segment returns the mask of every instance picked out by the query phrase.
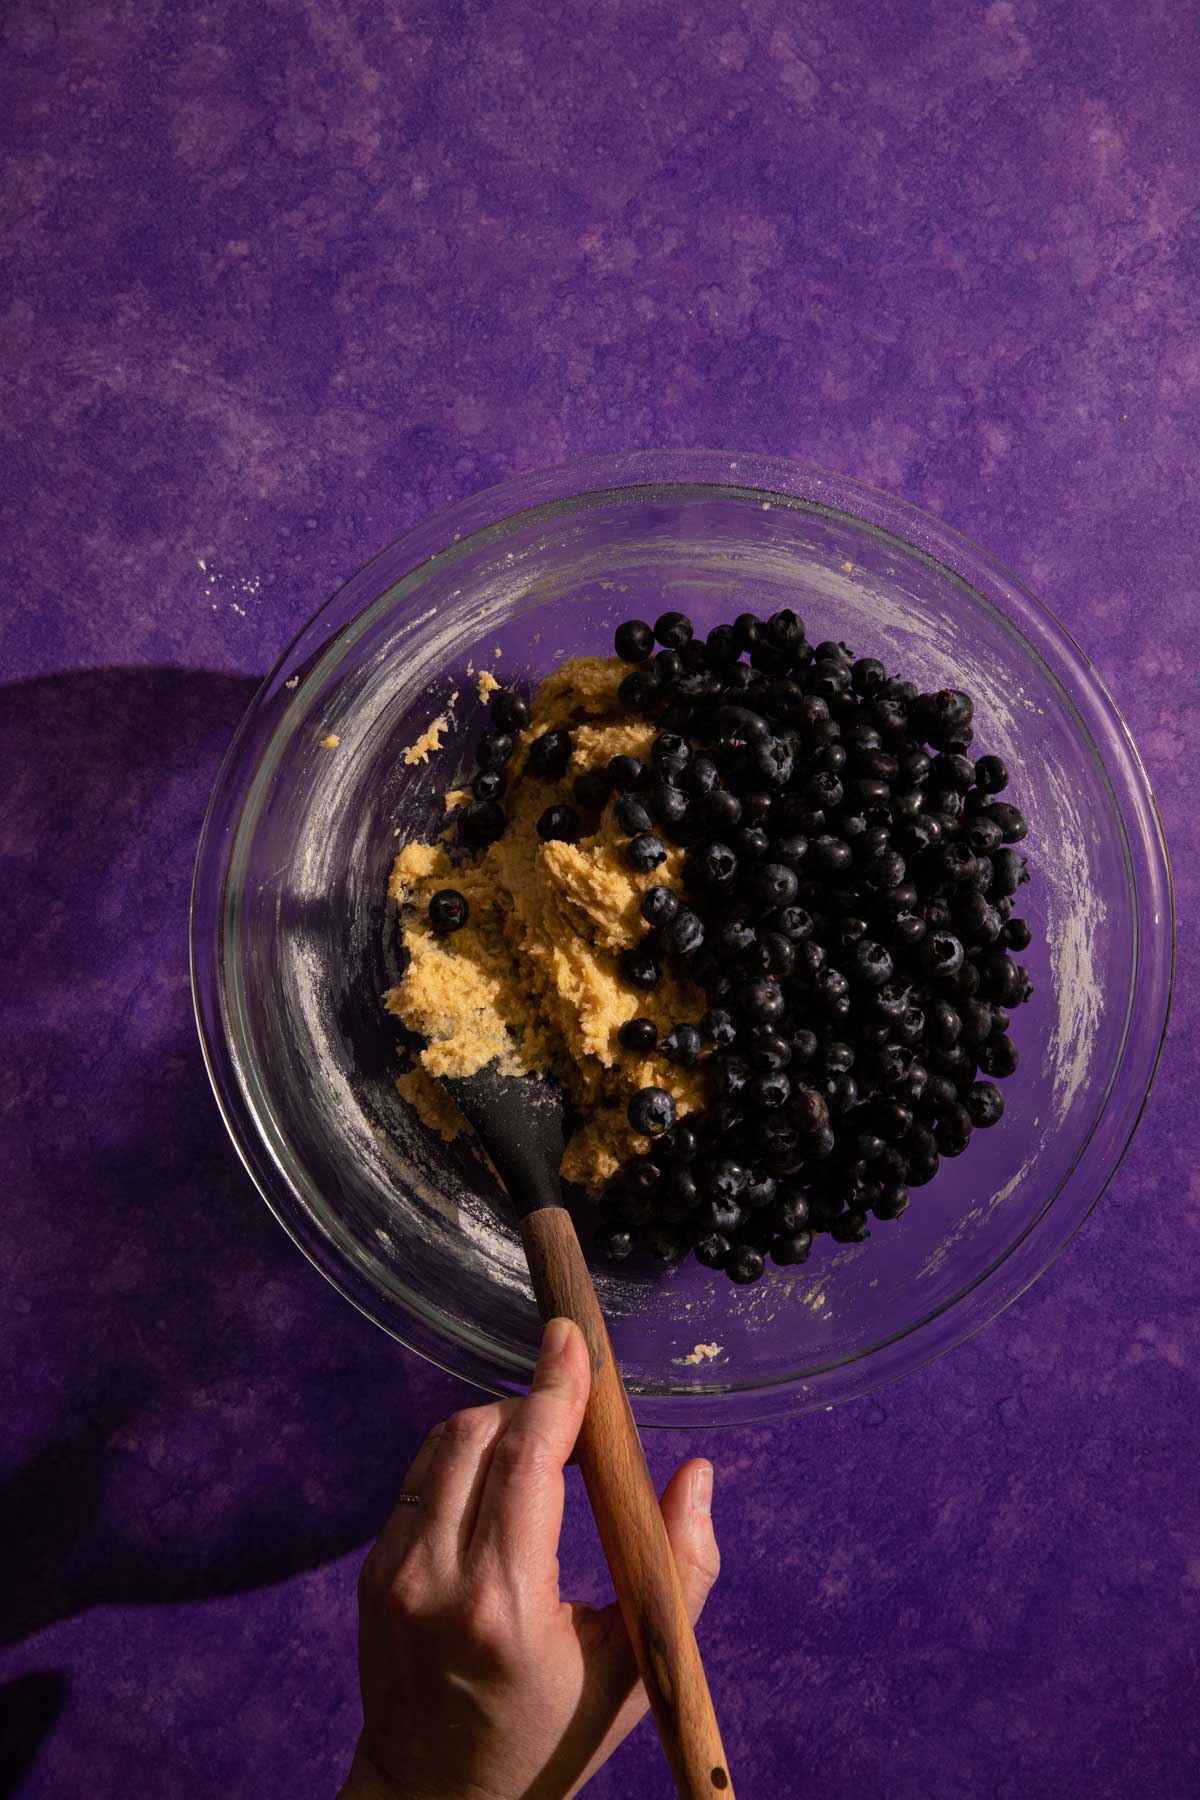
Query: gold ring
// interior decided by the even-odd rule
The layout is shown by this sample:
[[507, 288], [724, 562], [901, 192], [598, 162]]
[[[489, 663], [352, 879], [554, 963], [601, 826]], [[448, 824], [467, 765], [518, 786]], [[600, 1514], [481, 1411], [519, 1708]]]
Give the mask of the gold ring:
[[421, 1504], [421, 1498], [417, 1493], [404, 1491], [399, 1494], [397, 1500], [397, 1504], [412, 1506], [417, 1506]]

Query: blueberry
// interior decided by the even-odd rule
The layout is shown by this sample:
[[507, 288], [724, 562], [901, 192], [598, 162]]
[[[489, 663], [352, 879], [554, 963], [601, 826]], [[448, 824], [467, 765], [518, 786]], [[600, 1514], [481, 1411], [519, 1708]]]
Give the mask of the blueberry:
[[993, 855], [990, 862], [991, 872], [990, 892], [1001, 897], [1015, 894], [1021, 884], [1030, 880], [1025, 857], [1012, 849], [1003, 849]]
[[721, 1008], [711, 1008], [700, 1021], [700, 1029], [703, 1035], [720, 1049], [727, 1049], [737, 1040], [738, 1028], [735, 1018], [728, 1010]]
[[580, 807], [589, 812], [601, 812], [607, 804], [609, 796], [609, 785], [603, 774], [595, 770], [588, 770], [576, 777], [573, 786], [573, 793]]
[[804, 834], [797, 832], [789, 832], [772, 839], [770, 846], [770, 857], [773, 862], [781, 863], [794, 870], [799, 871], [805, 860], [809, 847], [809, 841]]
[[671, 888], [664, 886], [657, 886], [647, 890], [643, 896], [640, 905], [641, 916], [653, 927], [660, 928], [669, 924], [676, 916], [680, 908], [679, 896]]
[[949, 789], [964, 796], [974, 784], [974, 767], [967, 757], [953, 752], [940, 754], [933, 762], [930, 781], [933, 786], [944, 789]]
[[782, 738], [766, 737], [755, 742], [749, 752], [752, 771], [765, 787], [772, 790], [785, 787], [792, 776], [794, 765], [794, 755], [789, 745]]
[[770, 842], [767, 832], [759, 825], [741, 825], [732, 834], [731, 845], [740, 862], [746, 864], [755, 864], [768, 854]]
[[690, 802], [687, 793], [682, 789], [664, 782], [659, 782], [652, 786], [645, 796], [646, 804], [655, 821], [664, 827], [671, 828], [679, 826], [688, 815]]
[[489, 708], [491, 718], [497, 730], [516, 734], [528, 724], [531, 714], [529, 703], [521, 696], [511, 691], [503, 691], [493, 696]]
[[736, 662], [739, 654], [739, 648], [734, 627], [728, 624], [720, 624], [709, 632], [706, 639], [706, 649], [709, 665], [715, 669], [724, 670], [731, 664]]
[[851, 670], [844, 661], [825, 658], [818, 656], [807, 675], [807, 685], [810, 693], [828, 702], [837, 698], [851, 686]]
[[481, 769], [491, 769], [498, 768], [509, 759], [515, 747], [515, 737], [511, 732], [492, 731], [482, 734], [477, 749], [477, 761]]
[[973, 1124], [980, 1128], [988, 1128], [998, 1122], [1004, 1112], [1004, 1100], [1001, 1091], [991, 1081], [976, 1081], [967, 1092], [965, 1104]]
[[709, 1230], [694, 1244], [694, 1253], [697, 1261], [704, 1266], [712, 1268], [723, 1268], [732, 1250], [731, 1240], [725, 1234]]
[[731, 886], [738, 872], [737, 858], [731, 847], [721, 842], [713, 841], [701, 846], [694, 859], [697, 873], [704, 884], [713, 888], [723, 888]]
[[678, 733], [664, 732], [655, 738], [651, 746], [651, 758], [654, 765], [663, 775], [680, 775], [690, 761], [691, 751], [687, 739]]
[[808, 1230], [801, 1229], [779, 1236], [772, 1245], [770, 1253], [775, 1264], [783, 1266], [802, 1264], [808, 1260], [812, 1243], [812, 1235]]
[[872, 1210], [876, 1217], [882, 1221], [889, 1221], [899, 1218], [906, 1211], [909, 1204], [909, 1192], [907, 1184], [901, 1181], [884, 1184]]
[[667, 1263], [681, 1262], [688, 1253], [688, 1240], [678, 1228], [663, 1225], [654, 1227], [650, 1232], [647, 1239], [647, 1246], [657, 1260]]
[[790, 1112], [793, 1121], [801, 1132], [816, 1133], [828, 1127], [829, 1113], [828, 1105], [824, 1096], [811, 1087], [802, 1086], [793, 1089]]
[[939, 930], [928, 934], [920, 949], [920, 958], [922, 965], [930, 974], [942, 977], [953, 976], [962, 968], [964, 959], [963, 944], [950, 932]]
[[1032, 934], [1029, 926], [1022, 918], [1011, 918], [1001, 927], [1000, 942], [1008, 949], [1018, 951], [1026, 949], [1032, 941]]
[[705, 930], [701, 918], [689, 908], [681, 907], [673, 919], [663, 930], [663, 940], [669, 951], [681, 956], [693, 955], [704, 943]]
[[790, 607], [773, 613], [766, 622], [765, 635], [768, 642], [781, 649], [795, 649], [803, 642], [805, 631], [804, 621]]
[[530, 746], [528, 764], [534, 774], [545, 779], [558, 779], [565, 773], [572, 751], [572, 741], [568, 732], [560, 728], [554, 728], [537, 737]]
[[974, 777], [976, 786], [985, 794], [993, 794], [1001, 792], [1008, 785], [1009, 777], [1008, 769], [1002, 759], [994, 755], [986, 755], [979, 758], [974, 765]]
[[747, 1085], [747, 1100], [749, 1105], [758, 1110], [773, 1110], [784, 1106], [790, 1097], [791, 1087], [789, 1076], [781, 1069], [756, 1074]]
[[632, 663], [643, 662], [650, 656], [654, 646], [654, 632], [648, 624], [637, 620], [631, 620], [620, 624], [616, 630], [614, 644], [616, 654], [621, 660]]
[[862, 698], [870, 699], [880, 691], [886, 678], [886, 670], [882, 662], [870, 657], [863, 657], [855, 661], [851, 670], [851, 684], [854, 692]]
[[662, 681], [655, 669], [637, 669], [622, 679], [618, 689], [618, 698], [626, 710], [637, 713], [649, 712], [661, 700], [663, 691]]
[[701, 1184], [706, 1194], [715, 1199], [734, 1200], [742, 1193], [749, 1179], [745, 1166], [730, 1158], [719, 1157], [706, 1164], [701, 1174]]
[[626, 860], [634, 871], [640, 873], [647, 873], [660, 866], [666, 860], [666, 849], [661, 838], [651, 832], [641, 832], [632, 838], [626, 849]]
[[895, 947], [903, 951], [915, 950], [923, 941], [927, 935], [928, 928], [924, 920], [914, 913], [902, 913], [892, 921], [892, 937]]
[[428, 916], [432, 929], [440, 934], [448, 934], [458, 931], [467, 923], [469, 912], [468, 902], [460, 892], [449, 887], [435, 892], [429, 901]]
[[891, 955], [881, 943], [862, 937], [853, 947], [850, 958], [850, 967], [854, 975], [869, 986], [878, 987], [887, 983], [892, 977], [894, 966]]
[[685, 1068], [699, 1061], [703, 1046], [699, 1030], [692, 1024], [679, 1024], [674, 1027], [662, 1041], [663, 1052], [673, 1062]]
[[670, 611], [662, 613], [653, 625], [654, 636], [660, 644], [669, 649], [680, 650], [693, 639], [693, 627], [690, 618], [681, 612]]
[[994, 1035], [982, 1045], [978, 1054], [978, 1065], [986, 1075], [1002, 1079], [1014, 1073], [1018, 1064], [1018, 1054], [1016, 1046], [1008, 1036]]
[[777, 1182], [770, 1175], [762, 1175], [748, 1182], [740, 1197], [742, 1205], [747, 1209], [756, 1210], [770, 1206], [774, 1199], [777, 1191]]
[[982, 1044], [987, 1037], [991, 1037], [991, 1027], [993, 1023], [990, 1003], [975, 999], [965, 999], [959, 1002], [959, 1018], [963, 1023], [963, 1044]]
[[743, 985], [739, 996], [742, 1008], [748, 1018], [756, 1022], [773, 1023], [782, 1017], [786, 1009], [784, 995], [779, 983], [768, 977], [761, 976], [752, 978]]
[[657, 1027], [653, 1021], [645, 1017], [637, 1016], [624, 1021], [618, 1031], [618, 1039], [622, 1047], [633, 1052], [643, 1054], [653, 1051], [657, 1043], [658, 1036]]
[[824, 969], [827, 962], [827, 954], [824, 948], [819, 942], [810, 939], [797, 945], [796, 973], [803, 978], [815, 980]]
[[798, 877], [792, 868], [783, 862], [769, 861], [756, 866], [750, 875], [749, 890], [754, 901], [766, 908], [787, 908], [794, 902], [798, 889]]
[[677, 1123], [658, 1140], [656, 1146], [656, 1155], [672, 1165], [685, 1165], [694, 1161], [699, 1153], [699, 1139], [694, 1129], [683, 1123]]
[[644, 832], [652, 832], [654, 823], [647, 807], [639, 797], [633, 794], [623, 794], [617, 799], [614, 811], [617, 823], [622, 831], [632, 837]]
[[484, 848], [498, 840], [505, 830], [506, 818], [502, 808], [494, 801], [479, 800], [467, 806], [458, 814], [458, 826], [464, 842], [472, 848]]
[[580, 835], [578, 816], [574, 808], [568, 805], [557, 805], [546, 809], [538, 818], [536, 827], [538, 835], [543, 841], [555, 841], [576, 842]]
[[797, 947], [782, 933], [772, 930], [766, 930], [759, 937], [759, 951], [764, 972], [780, 977], [794, 973], [797, 957]]
[[622, 951], [618, 958], [618, 967], [622, 976], [630, 985], [645, 990], [653, 989], [657, 984], [659, 977], [658, 967], [652, 952], [639, 946]]
[[963, 837], [969, 849], [977, 856], [989, 855], [1000, 847], [1002, 840], [1002, 834], [1000, 826], [988, 816], [981, 814], [969, 820], [964, 827]]
[[741, 801], [735, 794], [725, 789], [717, 788], [697, 798], [693, 803], [694, 815], [706, 829], [715, 833], [730, 830], [740, 822], [742, 811]]
[[763, 1275], [764, 1261], [761, 1251], [746, 1243], [739, 1243], [733, 1249], [726, 1264], [726, 1271], [733, 1281], [742, 1285], [749, 1285], [756, 1281]]
[[506, 777], [500, 769], [485, 769], [477, 771], [471, 780], [471, 788], [476, 801], [498, 801], [506, 790], [507, 784]]
[[684, 775], [684, 785], [695, 797], [710, 792], [720, 785], [720, 772], [713, 758], [705, 754], [700, 754], [693, 758]]
[[853, 861], [853, 854], [849, 844], [834, 836], [824, 834], [817, 836], [809, 846], [805, 863], [806, 872], [816, 876], [834, 877], [842, 875], [850, 869]]
[[733, 625], [734, 638], [739, 650], [743, 652], [750, 652], [765, 639], [765, 631], [762, 621], [754, 614], [746, 612], [736, 616]]
[[729, 1098], [741, 1092], [751, 1078], [753, 1072], [748, 1061], [734, 1050], [720, 1050], [713, 1061], [713, 1074], [718, 1094], [723, 1098]]
[[1027, 834], [1028, 824], [1022, 812], [1016, 807], [1004, 802], [994, 801], [985, 810], [984, 816], [990, 819], [1000, 827], [1003, 841], [1007, 843], [1022, 841]]
[[648, 1157], [639, 1157], [631, 1160], [622, 1172], [625, 1186], [628, 1191], [636, 1195], [644, 1195], [653, 1193], [661, 1183], [662, 1170], [659, 1164]]
[[613, 755], [606, 766], [605, 773], [609, 785], [618, 792], [636, 792], [649, 785], [651, 778], [651, 772], [646, 763], [639, 758], [630, 754]]
[[627, 1112], [630, 1125], [635, 1132], [648, 1137], [657, 1137], [669, 1130], [675, 1122], [676, 1108], [672, 1096], [662, 1088], [651, 1086], [637, 1090], [629, 1102]]
[[630, 1231], [622, 1227], [611, 1227], [597, 1232], [594, 1238], [595, 1247], [601, 1255], [612, 1260], [623, 1260], [631, 1254], [634, 1246], [634, 1240]]

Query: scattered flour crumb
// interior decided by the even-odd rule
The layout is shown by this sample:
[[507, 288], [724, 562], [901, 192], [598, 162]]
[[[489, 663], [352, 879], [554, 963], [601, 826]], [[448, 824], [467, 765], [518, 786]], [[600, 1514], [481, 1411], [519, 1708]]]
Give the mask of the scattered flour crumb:
[[495, 659], [500, 659], [503, 654], [502, 647], [497, 646], [494, 652]]
[[723, 1347], [716, 1343], [697, 1343], [690, 1354], [683, 1357], [671, 1359], [676, 1366], [699, 1366], [707, 1360], [712, 1360], [722, 1353]]
[[284, 684], [285, 688], [289, 690], [294, 690], [298, 685], [300, 676], [296, 675], [287, 680]]
[[448, 715], [442, 712], [419, 738], [405, 750], [403, 759], [405, 764], [427, 763], [431, 753], [438, 751], [442, 746], [442, 738], [448, 727]]
[[466, 671], [468, 677], [472, 677], [475, 674], [473, 661], [469, 659]]
[[340, 744], [341, 740], [339, 735], [335, 734], [330, 734], [320, 740], [320, 747], [327, 749], [336, 749]]
[[490, 671], [485, 669], [479, 673], [477, 686], [480, 700], [486, 701], [490, 694], [499, 690], [500, 684]]
[[851, 573], [853, 570], [853, 564], [849, 561], [845, 561], [841, 566], [842, 572]]

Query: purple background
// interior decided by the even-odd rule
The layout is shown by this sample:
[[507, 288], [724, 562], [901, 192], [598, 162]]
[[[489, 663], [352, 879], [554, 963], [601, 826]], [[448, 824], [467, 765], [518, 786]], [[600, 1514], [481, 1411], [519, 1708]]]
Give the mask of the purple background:
[[[264, 0], [8, 0], [3, 16], [3, 546], [0, 552], [5, 960], [3, 1426], [9, 1475], [0, 1522], [5, 1760], [29, 1796], [329, 1795], [346, 1767], [358, 1720], [352, 1653], [354, 1573], [420, 1433], [467, 1392], [385, 1340], [321, 1283], [273, 1223], [224, 1141], [193, 1037], [185, 959], [190, 857], [216, 763], [259, 674], [339, 579], [428, 511], [510, 473], [582, 452], [664, 444], [782, 452], [842, 469], [940, 513], [1026, 577], [1083, 643], [1131, 722], [1164, 809], [1184, 916], [1178, 1013], [1142, 1132], [1099, 1211], [1051, 1274], [976, 1341], [881, 1396], [789, 1426], [650, 1442], [659, 1478], [686, 1453], [712, 1453], [725, 1568], [701, 1633], [740, 1794], [752, 1797], [1179, 1796], [1195, 1791], [1200, 1603], [1198, 1270], [1194, 792], [1196, 520], [1200, 506], [1200, 12], [1184, 0], [650, 1]], [[590, 1790], [599, 1797], [669, 1792], [647, 1727]], [[563, 1564], [574, 1592], [603, 1591], [591, 1525], [573, 1487]]]

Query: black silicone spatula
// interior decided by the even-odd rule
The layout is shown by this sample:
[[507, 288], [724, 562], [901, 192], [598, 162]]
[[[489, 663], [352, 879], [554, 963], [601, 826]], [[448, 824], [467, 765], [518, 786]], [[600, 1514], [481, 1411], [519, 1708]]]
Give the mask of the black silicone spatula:
[[563, 1204], [559, 1171], [564, 1145], [563, 1098], [555, 1083], [538, 1077], [501, 1075], [491, 1066], [470, 1077], [445, 1079], [446, 1087], [486, 1149], [513, 1203], [541, 1316], [567, 1316], [579, 1324], [589, 1348], [593, 1382], [576, 1452], [619, 1602], [678, 1792], [686, 1800], [710, 1800], [715, 1793], [731, 1797], [732, 1785], [699, 1651], [687, 1613], [660, 1509], [592, 1281], [571, 1216]]

